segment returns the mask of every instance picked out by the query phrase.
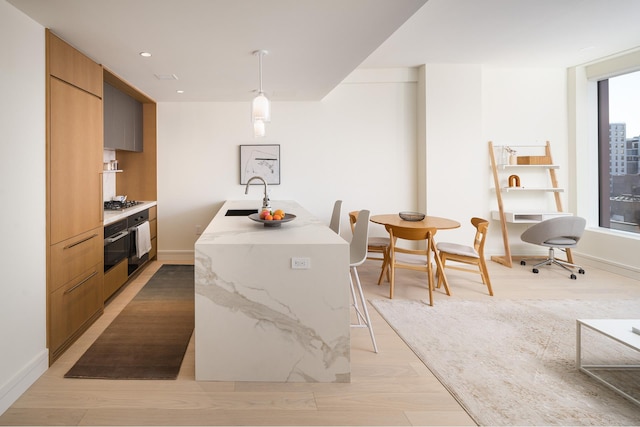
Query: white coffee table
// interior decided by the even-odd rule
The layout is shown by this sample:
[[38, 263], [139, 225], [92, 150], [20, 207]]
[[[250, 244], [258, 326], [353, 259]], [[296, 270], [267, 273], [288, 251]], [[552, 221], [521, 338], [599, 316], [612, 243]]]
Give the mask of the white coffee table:
[[640, 352], [640, 335], [632, 331], [632, 327], [640, 328], [640, 319], [577, 319], [576, 364], [577, 368], [633, 402], [640, 405], [640, 401], [604, 379], [591, 369], [598, 368], [617, 369], [621, 370], [636, 369], [640, 368], [640, 365], [586, 365], [582, 363], [582, 349], [581, 340], [582, 328], [585, 327], [597, 332], [636, 351]]

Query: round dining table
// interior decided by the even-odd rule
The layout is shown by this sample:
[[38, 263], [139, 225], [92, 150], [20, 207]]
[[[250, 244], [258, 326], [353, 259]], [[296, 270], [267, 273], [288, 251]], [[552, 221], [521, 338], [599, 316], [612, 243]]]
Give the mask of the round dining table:
[[[427, 253], [428, 281], [430, 300], [430, 305], [432, 305], [431, 293], [434, 288], [431, 266], [431, 253], [433, 251], [438, 274], [442, 277], [445, 289], [447, 295], [450, 295], [448, 283], [441, 260], [437, 253], [434, 236], [438, 230], [454, 229], [460, 227], [460, 222], [447, 218], [432, 216], [426, 216], [420, 221], [409, 221], [403, 219], [397, 214], [386, 214], [374, 215], [369, 218], [371, 222], [383, 225], [387, 229], [395, 227], [425, 230], [427, 237]], [[382, 269], [391, 267], [385, 264]]]

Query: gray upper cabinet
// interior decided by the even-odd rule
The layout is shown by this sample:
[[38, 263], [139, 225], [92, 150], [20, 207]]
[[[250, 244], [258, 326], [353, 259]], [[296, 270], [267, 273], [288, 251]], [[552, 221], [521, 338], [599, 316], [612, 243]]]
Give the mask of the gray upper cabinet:
[[142, 135], [142, 103], [133, 98], [105, 82], [103, 96], [104, 118], [104, 148], [109, 149], [143, 152]]

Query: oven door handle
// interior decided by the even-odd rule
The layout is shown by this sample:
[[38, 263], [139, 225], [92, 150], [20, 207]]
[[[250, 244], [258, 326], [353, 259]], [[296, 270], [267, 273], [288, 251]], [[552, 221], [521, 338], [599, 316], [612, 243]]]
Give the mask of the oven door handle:
[[128, 230], [130, 233], [134, 233], [137, 232], [137, 228], [141, 225], [148, 221], [145, 220], [138, 223], [134, 226], [128, 228]]
[[105, 239], [105, 245], [113, 243], [128, 235], [129, 233], [129, 231], [128, 230], [124, 230], [113, 236], [106, 238]]

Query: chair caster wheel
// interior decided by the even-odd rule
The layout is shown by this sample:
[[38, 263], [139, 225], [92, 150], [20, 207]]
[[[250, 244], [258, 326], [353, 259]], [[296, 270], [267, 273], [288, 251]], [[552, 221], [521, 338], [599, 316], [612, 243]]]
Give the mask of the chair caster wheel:
[[576, 280], [577, 278], [578, 277], [574, 274], [571, 274], [570, 278], [573, 280]]
[[536, 274], [540, 272], [539, 271], [537, 268], [533, 268], [535, 269], [532, 269], [532, 272]]
[[583, 269], [579, 269], [578, 273], [581, 274], [585, 274], [585, 270]]
[[526, 265], [526, 261], [522, 260], [520, 261], [520, 265], [522, 265], [522, 266]]

